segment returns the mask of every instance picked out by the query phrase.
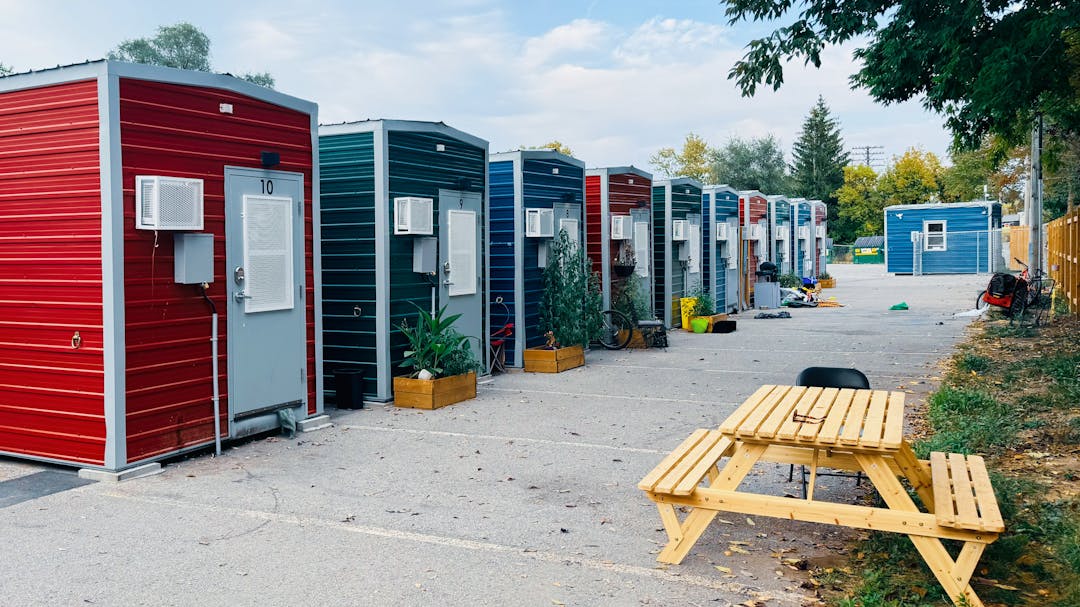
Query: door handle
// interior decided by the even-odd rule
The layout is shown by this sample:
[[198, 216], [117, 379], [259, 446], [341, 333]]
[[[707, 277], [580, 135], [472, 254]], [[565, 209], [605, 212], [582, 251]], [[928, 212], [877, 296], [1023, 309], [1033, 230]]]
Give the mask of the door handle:
[[246, 294], [243, 289], [238, 291], [234, 292], [233, 296], [235, 301], [241, 302], [247, 299], [252, 299], [252, 296]]

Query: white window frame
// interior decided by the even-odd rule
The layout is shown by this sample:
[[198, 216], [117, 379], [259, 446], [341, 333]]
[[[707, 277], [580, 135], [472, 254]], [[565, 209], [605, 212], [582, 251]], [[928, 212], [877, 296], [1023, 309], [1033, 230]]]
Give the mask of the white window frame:
[[[947, 220], [923, 220], [923, 235], [924, 251], [931, 252], [936, 252], [947, 251]], [[929, 226], [933, 224], [940, 224], [941, 228], [940, 237], [941, 235], [941, 245], [931, 245], [930, 240], [930, 235]]]

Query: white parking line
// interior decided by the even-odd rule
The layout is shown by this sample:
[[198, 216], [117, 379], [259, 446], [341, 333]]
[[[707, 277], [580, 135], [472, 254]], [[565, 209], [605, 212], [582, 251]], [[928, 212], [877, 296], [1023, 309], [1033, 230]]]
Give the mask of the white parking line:
[[[588, 363], [590, 367], [650, 370], [669, 371], [680, 371], [697, 373], [732, 374], [750, 374], [791, 377], [792, 373], [788, 371], [775, 371], [766, 369], [758, 370], [743, 370], [696, 368], [690, 369], [686, 367], [664, 367], [653, 365], [639, 365]], [[869, 372], [866, 376], [873, 377], [908, 381], [926, 379], [926, 376], [906, 376], [886, 375]]]
[[418, 435], [426, 435], [499, 441], [504, 442], [527, 443], [609, 450], [625, 452], [653, 454], [666, 454], [666, 451], [590, 443], [521, 437], [476, 434], [442, 431], [345, 424], [335, 424], [335, 427], [353, 430], [360, 430], [386, 432], [397, 432]]
[[652, 401], [682, 403], [698, 404], [736, 407], [739, 403], [725, 403], [714, 401], [707, 401], [659, 397], [637, 396], [571, 392], [566, 392], [547, 390], [541, 390], [521, 388], [501, 388], [489, 386], [484, 388], [487, 390], [506, 392], [517, 392], [594, 398], [615, 399], [638, 401]]
[[[112, 492], [104, 495], [118, 499], [155, 505], [199, 511], [217, 515], [229, 515], [302, 527], [316, 526], [321, 528], [394, 540], [441, 546], [473, 552], [510, 555], [558, 565], [573, 564], [587, 569], [660, 580], [666, 583], [683, 584], [749, 596], [758, 593], [759, 589], [732, 582], [725, 582], [703, 576], [673, 573], [663, 570], [585, 558], [581, 556], [458, 538], [335, 521], [311, 517], [217, 505], [205, 504], [155, 496], [141, 496]], [[770, 592], [772, 597], [800, 604], [801, 597], [795, 594]]]

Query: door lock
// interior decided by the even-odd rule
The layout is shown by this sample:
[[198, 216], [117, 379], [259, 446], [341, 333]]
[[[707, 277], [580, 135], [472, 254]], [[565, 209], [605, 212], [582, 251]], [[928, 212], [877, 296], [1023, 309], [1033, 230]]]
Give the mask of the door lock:
[[447, 261], [443, 263], [443, 268], [444, 274], [445, 274], [449, 275], [451, 272], [451, 268], [450, 263], [451, 262]]
[[245, 280], [245, 271], [243, 266], [237, 266], [234, 270], [234, 282], [239, 285]]

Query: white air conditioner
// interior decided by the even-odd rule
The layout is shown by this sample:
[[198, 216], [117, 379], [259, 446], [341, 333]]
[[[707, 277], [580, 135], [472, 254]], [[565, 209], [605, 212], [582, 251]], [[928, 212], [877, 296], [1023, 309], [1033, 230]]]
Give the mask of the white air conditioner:
[[686, 241], [688, 237], [688, 220], [672, 220], [672, 241]]
[[136, 228], [150, 230], [202, 230], [204, 226], [203, 214], [204, 198], [204, 187], [202, 179], [191, 179], [162, 176], [136, 176]]
[[798, 235], [798, 239], [803, 240], [808, 240], [810, 237], [810, 228], [807, 226], [800, 226], [797, 231]]
[[787, 241], [788, 231], [787, 227], [776, 226], [775, 229], [775, 240], [780, 241]]
[[416, 197], [396, 197], [394, 201], [394, 234], [399, 235], [433, 235], [433, 199]]
[[725, 241], [729, 239], [728, 232], [728, 223], [724, 222], [715, 222], [716, 240], [719, 241]]
[[526, 210], [526, 237], [537, 238], [550, 238], [554, 237], [554, 213], [553, 209], [538, 208], [530, 208]]
[[817, 238], [826, 238], [826, 226], [822, 225], [815, 226], [815, 233]]
[[738, 269], [738, 258], [733, 256], [728, 258], [727, 259], [727, 269]]
[[744, 231], [744, 240], [762, 240], [764, 236], [763, 226], [759, 224], [754, 224], [747, 227]]
[[628, 215], [612, 215], [611, 220], [610, 240], [629, 240], [631, 236], [631, 217]]

